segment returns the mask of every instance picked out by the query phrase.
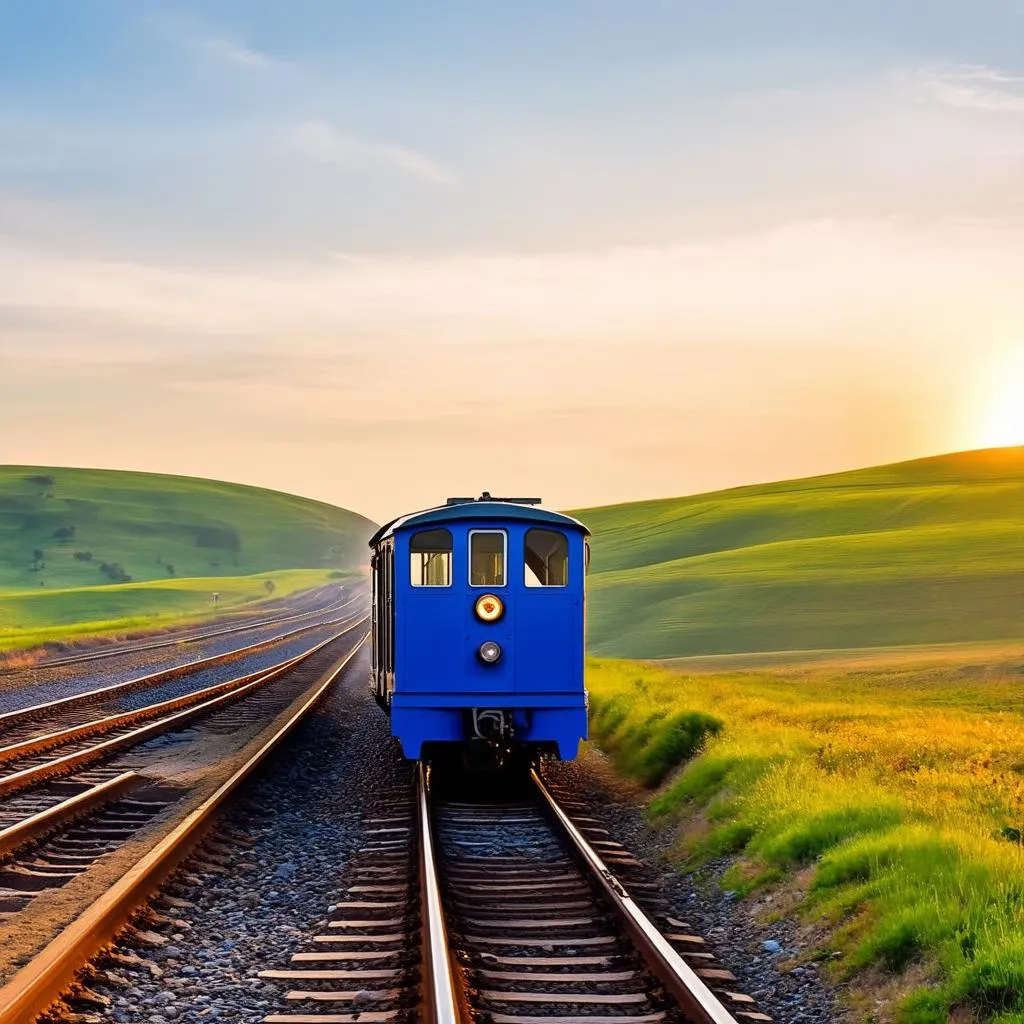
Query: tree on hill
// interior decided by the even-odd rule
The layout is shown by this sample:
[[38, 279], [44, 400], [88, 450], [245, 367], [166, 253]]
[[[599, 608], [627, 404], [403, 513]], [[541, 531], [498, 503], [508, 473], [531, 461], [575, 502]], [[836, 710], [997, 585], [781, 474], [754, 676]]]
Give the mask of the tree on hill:
[[271, 594], [275, 591], [276, 587], [272, 580], [264, 580], [264, 587], [267, 593]]
[[71, 539], [75, 536], [76, 529], [74, 525], [68, 525], [70, 526], [61, 527], [53, 532], [53, 537], [63, 542], [69, 541]]
[[166, 566], [167, 573], [172, 576], [175, 575], [175, 569], [172, 563], [167, 563]]
[[132, 578], [119, 563], [102, 563], [99, 567], [100, 571], [112, 581], [116, 583], [124, 583], [131, 582]]
[[32, 553], [32, 571], [38, 571], [44, 567], [45, 552], [40, 549], [34, 549]]
[[77, 560], [85, 562], [91, 562], [93, 557], [93, 556], [91, 551], [75, 551], [73, 557]]
[[54, 476], [49, 475], [31, 475], [25, 478], [29, 482], [43, 488], [51, 487], [55, 482]]

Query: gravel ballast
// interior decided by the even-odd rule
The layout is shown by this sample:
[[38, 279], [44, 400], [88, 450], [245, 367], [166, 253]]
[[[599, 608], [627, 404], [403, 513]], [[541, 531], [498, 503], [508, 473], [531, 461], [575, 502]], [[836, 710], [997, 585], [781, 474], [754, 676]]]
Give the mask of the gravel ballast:
[[[189, 904], [161, 910], [176, 921], [156, 926], [166, 939], [163, 945], [138, 950], [159, 968], [115, 966], [115, 983], [93, 983], [93, 989], [111, 998], [111, 1005], [95, 1012], [122, 1024], [212, 1021], [253, 1024], [269, 1013], [288, 1011], [281, 983], [259, 979], [260, 970], [287, 968], [291, 954], [305, 948], [322, 927], [328, 906], [336, 901], [343, 867], [363, 843], [366, 810], [390, 787], [408, 784], [408, 770], [379, 710], [366, 692], [366, 651], [358, 656], [318, 713], [303, 726], [216, 830], [215, 844], [203, 851], [166, 890]], [[738, 980], [737, 989], [751, 995], [780, 1024], [824, 1024], [844, 1019], [836, 1004], [836, 990], [819, 974], [819, 965], [802, 950], [798, 926], [787, 918], [766, 925], [759, 919], [766, 896], [737, 900], [715, 884], [727, 862], [711, 864], [700, 878], [678, 872], [668, 861], [673, 835], [652, 831], [643, 820], [642, 795], [623, 786], [601, 756], [591, 751], [580, 761], [549, 766], [551, 780], [580, 800], [617, 840], [653, 866], [674, 914], [687, 921]]]
[[113, 1000], [102, 1014], [117, 1022], [227, 1021], [251, 1024], [284, 1006], [282, 984], [258, 979], [259, 970], [288, 967], [289, 957], [314, 935], [336, 893], [341, 869], [362, 844], [365, 812], [379, 793], [409, 779], [396, 742], [388, 735], [387, 720], [367, 694], [368, 656], [364, 648], [314, 716], [303, 724], [216, 829], [216, 845], [202, 849], [168, 888], [170, 894], [195, 905], [163, 911], [186, 925], [160, 927], [168, 942], [155, 948], [139, 950], [159, 967], [160, 977], [145, 967], [115, 969], [127, 984], [94, 984], [93, 988]]

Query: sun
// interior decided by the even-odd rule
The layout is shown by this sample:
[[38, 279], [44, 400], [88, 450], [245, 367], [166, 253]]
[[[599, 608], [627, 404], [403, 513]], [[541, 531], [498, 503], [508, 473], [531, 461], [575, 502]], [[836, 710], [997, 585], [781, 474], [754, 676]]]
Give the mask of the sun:
[[999, 368], [999, 375], [993, 380], [991, 390], [985, 400], [982, 412], [982, 427], [980, 440], [983, 447], [1004, 447], [1024, 445], [1024, 344]]

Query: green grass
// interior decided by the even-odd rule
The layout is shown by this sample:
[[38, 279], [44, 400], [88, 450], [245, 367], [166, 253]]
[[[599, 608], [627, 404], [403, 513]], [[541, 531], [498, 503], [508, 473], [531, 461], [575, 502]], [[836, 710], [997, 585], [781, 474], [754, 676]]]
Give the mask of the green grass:
[[[202, 479], [127, 472], [40, 467], [0, 466], [0, 588], [66, 589], [122, 582], [102, 573], [101, 564], [118, 564], [133, 582], [198, 577], [232, 577], [292, 568], [351, 569], [365, 562], [372, 523], [357, 514], [318, 502], [270, 490]], [[74, 556], [91, 552], [89, 562]], [[43, 552], [42, 561], [33, 559], [36, 550]]]
[[[826, 933], [822, 946], [841, 953], [834, 970], [856, 983], [867, 967], [897, 975], [913, 963], [930, 982], [903, 997], [894, 1012], [902, 1024], [933, 1024], [950, 1018], [1024, 1022], [1024, 709], [1020, 697], [1024, 674], [1024, 644], [989, 645], [953, 652], [930, 651], [854, 657], [830, 656], [731, 671], [668, 669], [658, 666], [598, 659], [589, 665], [592, 735], [625, 774], [653, 788], [649, 812], [664, 824], [684, 823], [683, 858], [691, 866], [728, 853], [739, 858], [723, 883], [742, 892], [782, 882], [797, 900], [801, 913]], [[651, 773], [651, 752], [666, 751], [680, 722], [689, 738]], [[873, 1004], [877, 977], [864, 974], [867, 1003]]]
[[[367, 561], [367, 541], [375, 525], [358, 514], [323, 503], [275, 491], [203, 479], [128, 472], [42, 467], [4, 466], [0, 468], [0, 650], [29, 648], [46, 643], [99, 635], [124, 634], [175, 625], [321, 584], [334, 574], [351, 572]], [[210, 594], [221, 594], [214, 606]]]
[[595, 532], [588, 600], [589, 639], [593, 653], [650, 658], [755, 651], [806, 650], [1005, 639], [1024, 636], [1024, 451], [1024, 447], [964, 453], [834, 475], [741, 488], [689, 497], [574, 511]]
[[[0, 590], [0, 651], [25, 649], [55, 642], [64, 642], [98, 636], [111, 636], [162, 629], [223, 614], [270, 598], [279, 599], [299, 591], [320, 585], [343, 574], [335, 569], [278, 570], [251, 576], [176, 579], [72, 589]], [[220, 596], [215, 606], [210, 599], [215, 591]], [[274, 591], [268, 593], [267, 582], [273, 583]]]

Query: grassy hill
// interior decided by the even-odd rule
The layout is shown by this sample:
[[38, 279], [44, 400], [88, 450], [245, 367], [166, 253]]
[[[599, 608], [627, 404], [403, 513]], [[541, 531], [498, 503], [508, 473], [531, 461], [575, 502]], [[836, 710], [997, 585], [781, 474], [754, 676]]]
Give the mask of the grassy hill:
[[709, 494], [575, 511], [594, 532], [589, 605], [590, 644], [593, 652], [628, 657], [667, 657], [766, 650], [800, 650], [1024, 638], [1024, 447], [969, 452], [831, 475], [728, 490]]
[[[202, 479], [115, 471], [0, 465], [0, 650], [17, 650], [69, 638], [130, 633], [181, 623], [327, 582], [331, 575], [354, 570], [366, 560], [366, 542], [375, 525], [360, 515], [330, 505], [271, 490]], [[216, 607], [210, 603], [213, 591], [221, 595]]]
[[194, 478], [115, 471], [39, 467], [0, 466], [0, 588], [69, 588], [186, 577], [242, 576], [274, 570], [301, 568], [352, 569], [366, 560], [366, 541], [374, 525], [362, 516], [330, 505], [266, 489]]

